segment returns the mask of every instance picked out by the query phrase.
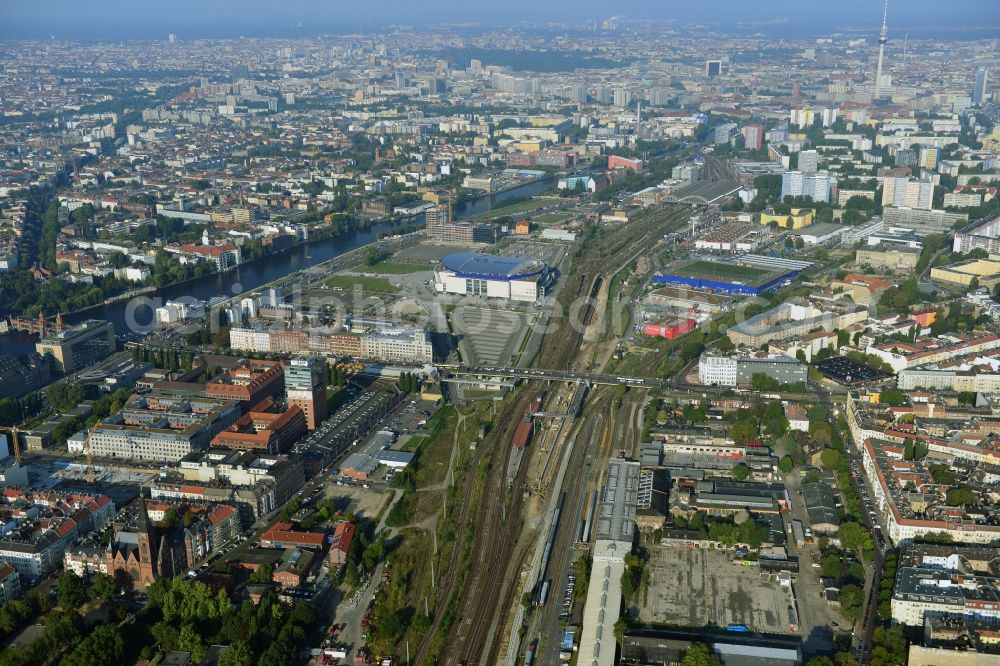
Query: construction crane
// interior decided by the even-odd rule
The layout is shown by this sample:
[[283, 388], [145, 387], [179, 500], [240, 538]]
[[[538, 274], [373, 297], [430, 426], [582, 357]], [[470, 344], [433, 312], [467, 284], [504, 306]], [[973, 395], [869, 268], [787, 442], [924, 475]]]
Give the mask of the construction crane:
[[15, 461], [20, 465], [20, 440], [19, 436], [20, 430], [15, 424], [14, 426], [9, 426], [0, 427], [0, 430], [5, 430], [11, 433], [11, 445]]
[[91, 446], [91, 434], [88, 428], [87, 434], [85, 451], [86, 459], [86, 477], [88, 485], [94, 486], [95, 482], [95, 477]]

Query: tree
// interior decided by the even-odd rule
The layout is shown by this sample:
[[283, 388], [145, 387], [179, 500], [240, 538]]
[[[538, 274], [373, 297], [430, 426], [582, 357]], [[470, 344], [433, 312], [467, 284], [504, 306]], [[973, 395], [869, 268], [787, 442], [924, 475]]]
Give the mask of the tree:
[[789, 455], [785, 455], [780, 459], [779, 464], [779, 470], [785, 474], [788, 474], [792, 472], [794, 467], [794, 463]]
[[680, 666], [719, 666], [719, 658], [711, 652], [706, 644], [700, 643], [693, 643], [685, 653], [680, 663]]
[[735, 345], [728, 337], [724, 336], [725, 337], [720, 338], [717, 344], [717, 348], [722, 352], [729, 352], [735, 349]]
[[963, 486], [948, 489], [946, 496], [946, 504], [950, 506], [971, 506], [979, 505], [976, 496], [972, 490]]
[[252, 666], [254, 662], [254, 655], [248, 643], [242, 640], [235, 640], [230, 643], [225, 651], [219, 659], [218, 666]]
[[177, 645], [179, 650], [190, 652], [194, 662], [200, 662], [204, 656], [206, 651], [206, 647], [201, 637], [192, 624], [184, 624], [181, 628], [178, 637], [178, 641]]
[[92, 578], [88, 591], [89, 598], [103, 600], [107, 599], [115, 594], [117, 589], [117, 584], [112, 576], [102, 573], [96, 573]]
[[70, 609], [75, 608], [84, 603], [87, 598], [87, 591], [83, 580], [73, 572], [68, 570], [63, 572], [58, 581], [57, 588], [57, 599], [60, 606], [64, 609]]
[[[124, 639], [121, 632], [115, 624], [103, 624], [94, 629], [77, 647], [60, 662], [61, 666], [104, 666], [108, 664], [122, 663], [124, 655]], [[204, 652], [200, 655], [204, 657]]]
[[750, 475], [750, 470], [748, 466], [743, 463], [738, 463], [733, 467], [732, 471], [732, 475], [735, 480], [740, 481], [745, 481]]
[[872, 537], [870, 532], [863, 526], [856, 522], [847, 522], [840, 526], [838, 531], [838, 535], [844, 547], [851, 550], [859, 551], [863, 554], [872, 550]]
[[262, 584], [270, 583], [273, 575], [273, 566], [269, 563], [265, 563], [252, 573], [249, 579], [251, 583]]
[[67, 411], [76, 407], [85, 397], [84, 389], [78, 385], [61, 382], [49, 386], [46, 392], [49, 402], [53, 409], [57, 411]]
[[858, 619], [861, 615], [863, 599], [863, 591], [857, 584], [850, 584], [844, 586], [841, 590], [838, 598], [840, 605], [841, 611], [845, 617], [853, 621]]
[[841, 460], [841, 455], [839, 451], [829, 448], [825, 448], [821, 454], [821, 461], [824, 467], [829, 468], [835, 468]]

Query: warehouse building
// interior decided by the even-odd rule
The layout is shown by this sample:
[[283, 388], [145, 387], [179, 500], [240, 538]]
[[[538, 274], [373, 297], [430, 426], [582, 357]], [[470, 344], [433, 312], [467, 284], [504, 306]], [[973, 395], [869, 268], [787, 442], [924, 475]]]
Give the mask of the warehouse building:
[[548, 279], [547, 267], [543, 262], [526, 258], [468, 252], [450, 254], [444, 257], [434, 273], [435, 288], [438, 293], [495, 298], [527, 302], [533, 302], [544, 295], [544, 289]]

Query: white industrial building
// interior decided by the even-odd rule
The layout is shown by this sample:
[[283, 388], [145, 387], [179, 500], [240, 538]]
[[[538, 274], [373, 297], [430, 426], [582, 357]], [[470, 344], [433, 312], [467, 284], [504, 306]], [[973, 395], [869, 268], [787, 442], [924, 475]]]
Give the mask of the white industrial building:
[[434, 274], [435, 288], [438, 293], [493, 298], [526, 302], [533, 302], [544, 295], [544, 285], [548, 276], [547, 268], [543, 262], [531, 259], [467, 252], [445, 255]]

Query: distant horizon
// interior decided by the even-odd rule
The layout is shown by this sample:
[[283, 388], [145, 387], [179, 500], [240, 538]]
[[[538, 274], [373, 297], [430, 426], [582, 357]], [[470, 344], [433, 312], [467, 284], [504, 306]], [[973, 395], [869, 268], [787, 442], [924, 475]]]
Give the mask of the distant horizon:
[[[452, 0], [439, 0], [421, 4], [392, 0], [383, 0], [377, 13], [335, 0], [290, 0], [281, 6], [281, 16], [274, 15], [273, 4], [257, 0], [174, 1], [168, 4], [137, 7], [135, 3], [122, 0], [87, 1], [53, 0], [46, 2], [16, 2], [0, 8], [0, 40], [46, 39], [98, 41], [165, 40], [169, 33], [178, 34], [178, 39], [277, 38], [314, 37], [323, 34], [364, 34], [382, 32], [394, 25], [420, 27], [451, 24], [456, 28], [463, 23], [531, 30], [549, 22], [580, 26], [586, 21], [613, 18], [607, 6], [595, 0], [578, 0], [574, 2], [529, 3], [524, 0], [510, 0], [502, 5], [472, 6]], [[672, 20], [680, 24], [699, 23], [731, 33], [759, 33], [787, 38], [797, 34], [806, 38], [837, 33], [877, 32], [881, 23], [882, 3], [877, 0], [842, 0], [834, 6], [805, 6], [790, 0], [772, 0], [750, 6], [739, 0], [717, 0], [701, 5], [666, 6], [649, 2], [623, 0], [613, 7], [624, 20]], [[1000, 33], [1000, 4], [993, 0], [966, 0], [945, 7], [933, 0], [891, 0], [889, 6], [890, 39], [900, 38], [908, 31], [911, 39], [989, 39]]]

